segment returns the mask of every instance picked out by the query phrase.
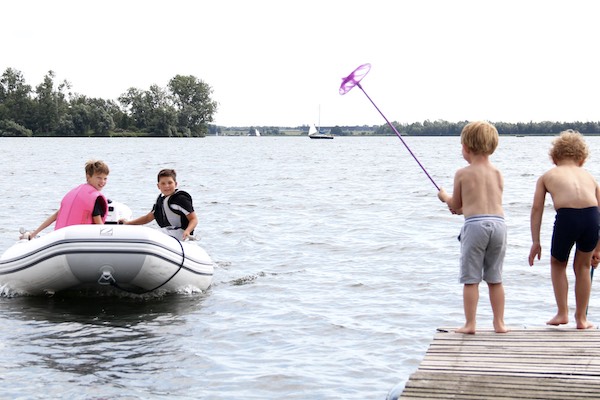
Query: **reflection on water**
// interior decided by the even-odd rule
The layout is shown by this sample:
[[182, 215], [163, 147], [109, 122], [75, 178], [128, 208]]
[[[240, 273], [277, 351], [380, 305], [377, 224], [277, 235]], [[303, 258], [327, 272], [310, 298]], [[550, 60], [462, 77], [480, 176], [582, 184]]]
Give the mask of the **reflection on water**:
[[137, 324], [148, 322], [168, 315], [175, 317], [200, 309], [206, 294], [197, 296], [186, 296], [170, 295], [158, 297], [150, 295], [138, 296], [120, 295], [121, 292], [114, 291], [113, 295], [89, 296], [81, 292], [71, 292], [59, 293], [52, 296], [23, 296], [0, 299], [0, 312], [4, 315], [31, 321], [54, 323], [74, 323], [119, 327], [130, 327]]
[[11, 353], [19, 354], [19, 358], [12, 360], [8, 374], [13, 374], [16, 370], [33, 372], [42, 369], [44, 376], [53, 375], [49, 370], [81, 376], [88, 383], [96, 385], [109, 385], [115, 389], [138, 377], [146, 380], [172, 363], [190, 356], [190, 349], [184, 348], [177, 338], [193, 327], [187, 326], [186, 316], [201, 309], [205, 296], [190, 296], [174, 295], [161, 298], [136, 298], [116, 296], [86, 297], [78, 293], [48, 297], [20, 297], [0, 299], [0, 311], [4, 319], [12, 320], [13, 330], [2, 332], [1, 342], [4, 349], [10, 348]]

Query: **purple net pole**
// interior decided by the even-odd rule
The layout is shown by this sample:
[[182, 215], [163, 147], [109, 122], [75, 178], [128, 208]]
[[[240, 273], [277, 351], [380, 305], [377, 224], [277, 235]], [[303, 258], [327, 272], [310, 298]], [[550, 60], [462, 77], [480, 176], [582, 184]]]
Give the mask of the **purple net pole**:
[[402, 142], [411, 155], [438, 191], [440, 190], [439, 186], [435, 182], [433, 179], [420, 162], [406, 143], [401, 135], [393, 125], [389, 121], [373, 101], [360, 84], [360, 82], [356, 82], [356, 86], [358, 86], [377, 110], [382, 116], [398, 137]]

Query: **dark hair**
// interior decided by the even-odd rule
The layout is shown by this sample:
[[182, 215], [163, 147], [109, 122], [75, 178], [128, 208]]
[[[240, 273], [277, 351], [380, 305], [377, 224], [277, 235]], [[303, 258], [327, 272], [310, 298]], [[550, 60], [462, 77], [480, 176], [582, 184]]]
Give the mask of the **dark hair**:
[[157, 181], [160, 181], [160, 178], [163, 177], [172, 177], [174, 181], [177, 181], [176, 176], [176, 171], [173, 169], [163, 169], [161, 170], [160, 170], [157, 177]]

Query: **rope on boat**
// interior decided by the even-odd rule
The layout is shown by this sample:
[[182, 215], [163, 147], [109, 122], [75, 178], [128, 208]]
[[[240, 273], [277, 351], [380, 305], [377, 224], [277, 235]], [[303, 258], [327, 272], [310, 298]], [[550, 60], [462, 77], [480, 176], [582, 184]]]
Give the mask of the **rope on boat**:
[[[141, 295], [155, 291], [167, 284], [170, 281], [180, 272], [183, 267], [185, 260], [185, 252], [182, 241], [174, 237], [172, 238], [177, 241], [180, 246], [181, 250], [181, 254], [182, 258], [178, 268], [169, 278], [159, 285], [151, 289], [146, 290], [142, 291], [136, 291], [127, 289], [120, 286], [116, 281], [110, 272], [103, 272], [103, 274], [100, 278], [98, 282], [101, 284], [109, 284], [114, 287], [118, 289], [129, 293]], [[101, 280], [105, 281], [107, 283], [102, 283]]]

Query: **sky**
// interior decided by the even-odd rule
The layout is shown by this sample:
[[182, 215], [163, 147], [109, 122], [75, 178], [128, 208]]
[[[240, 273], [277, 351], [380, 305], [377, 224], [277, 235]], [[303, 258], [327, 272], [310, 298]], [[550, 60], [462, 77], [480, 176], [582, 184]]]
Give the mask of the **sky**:
[[[212, 123], [228, 127], [267, 126], [292, 127], [313, 124], [324, 126], [384, 125], [386, 119], [403, 123], [443, 120], [454, 122], [479, 119], [508, 122], [570, 121], [600, 121], [600, 88], [598, 3], [594, 0], [267, 0], [34, 0], [4, 1], [0, 7], [0, 74], [10, 67], [21, 72], [29, 85], [36, 87], [50, 69], [56, 74], [55, 82], [70, 81], [71, 91], [91, 97], [115, 100], [132, 86], [145, 91], [155, 84], [164, 88], [175, 75], [192, 75], [208, 84], [219, 107]], [[356, 87], [342, 97], [338, 91], [343, 78], [365, 62], [372, 66], [361, 82], [364, 92]]]

